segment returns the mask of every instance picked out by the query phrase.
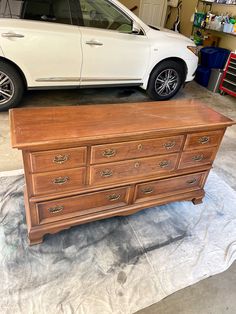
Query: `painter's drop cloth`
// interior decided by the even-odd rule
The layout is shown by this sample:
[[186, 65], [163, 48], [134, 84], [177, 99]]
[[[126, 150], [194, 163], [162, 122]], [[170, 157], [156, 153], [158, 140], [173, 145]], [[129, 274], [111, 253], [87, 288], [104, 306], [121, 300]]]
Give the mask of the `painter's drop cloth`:
[[145, 210], [129, 217], [113, 218], [75, 227], [55, 235], [46, 236], [43, 244], [29, 247], [27, 243], [23, 196], [24, 176], [0, 177], [0, 274], [1, 278], [0, 291], [0, 305], [1, 313], [35, 313], [46, 314], [68, 313], [101, 314], [132, 313], [156, 302], [176, 291], [209, 276], [226, 270], [236, 258], [236, 193], [215, 174], [211, 172], [206, 187], [206, 196], [203, 204], [195, 206], [190, 202], [178, 202]]

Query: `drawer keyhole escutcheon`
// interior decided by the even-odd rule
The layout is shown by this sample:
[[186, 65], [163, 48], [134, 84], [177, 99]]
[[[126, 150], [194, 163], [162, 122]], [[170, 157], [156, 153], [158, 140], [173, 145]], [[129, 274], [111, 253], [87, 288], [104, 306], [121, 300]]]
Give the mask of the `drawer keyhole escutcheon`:
[[153, 188], [152, 187], [149, 187], [142, 189], [142, 193], [146, 195], [151, 194], [154, 192]]
[[202, 153], [201, 155], [197, 155], [192, 157], [192, 160], [198, 162], [202, 161], [204, 159], [204, 155]]
[[114, 149], [105, 149], [107, 150], [103, 151], [102, 155], [105, 157], [110, 158], [110, 157], [114, 157], [116, 155], [117, 151]]
[[60, 177], [56, 178], [52, 180], [53, 184], [61, 185], [65, 184], [69, 181], [69, 177]]
[[54, 163], [58, 164], [62, 164], [68, 161], [69, 157], [69, 155], [58, 155], [54, 157], [53, 162]]
[[143, 147], [142, 143], [141, 145], [140, 143], [137, 147], [138, 150], [141, 151], [142, 151]]
[[112, 202], [115, 201], [119, 200], [121, 198], [121, 194], [110, 194], [112, 195], [108, 195], [107, 198], [108, 200]]
[[199, 142], [201, 144], [206, 144], [210, 142], [210, 138], [207, 136], [202, 136], [204, 137], [200, 137]]
[[113, 175], [113, 171], [109, 169], [107, 169], [100, 172], [101, 177], [108, 178], [106, 177], [111, 177]]
[[187, 183], [191, 185], [192, 185], [196, 183], [197, 181], [197, 179], [195, 178], [191, 180], [188, 180]]
[[65, 206], [54, 206], [56, 207], [52, 207], [48, 209], [49, 212], [53, 214], [58, 213], [62, 211], [63, 211], [64, 207]]
[[170, 164], [170, 162], [166, 160], [162, 161], [159, 163], [159, 165], [162, 169], [163, 168], [167, 168]]
[[176, 142], [174, 141], [170, 141], [172, 142], [165, 143], [164, 146], [167, 150], [169, 150], [173, 148], [176, 144]]

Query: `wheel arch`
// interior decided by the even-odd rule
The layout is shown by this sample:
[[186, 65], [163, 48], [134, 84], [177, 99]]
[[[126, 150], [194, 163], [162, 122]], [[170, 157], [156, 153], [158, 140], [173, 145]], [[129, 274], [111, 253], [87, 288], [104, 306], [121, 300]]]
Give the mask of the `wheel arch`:
[[[181, 58], [179, 57], [170, 57], [168, 58], [163, 59], [155, 65], [149, 75], [149, 78], [150, 78], [151, 75], [158, 66], [163, 63], [167, 61], [173, 61], [177, 63], [181, 63], [183, 65], [184, 73], [184, 82], [187, 76], [188, 70], [186, 62]], [[148, 82], [149, 80], [148, 78]]]
[[10, 65], [15, 68], [16, 71], [18, 72], [22, 79], [24, 86], [24, 87], [26, 90], [28, 86], [26, 78], [23, 72], [19, 66], [17, 64], [10, 60], [4, 57], [0, 56], [0, 62], [2, 61]]
[[161, 60], [153, 66], [152, 70], [149, 73], [145, 78], [144, 80], [144, 84], [141, 87], [146, 90], [148, 86], [149, 81], [152, 74], [159, 65], [167, 61], [173, 61], [177, 63], [181, 63], [183, 65], [184, 73], [184, 82], [185, 82], [188, 72], [188, 68], [186, 63], [182, 58], [178, 57], [168, 57]]

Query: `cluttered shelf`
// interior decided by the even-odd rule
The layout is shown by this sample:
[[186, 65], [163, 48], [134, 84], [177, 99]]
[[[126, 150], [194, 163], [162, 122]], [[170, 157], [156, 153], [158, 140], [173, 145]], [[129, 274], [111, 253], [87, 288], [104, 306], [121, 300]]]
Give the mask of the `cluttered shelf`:
[[[203, 29], [206, 31], [211, 31], [221, 33], [226, 35], [235, 36], [236, 36], [236, 32], [232, 33], [234, 32], [226, 32], [222, 30], [219, 30], [208, 28]], [[198, 26], [193, 26], [196, 28], [202, 29], [202, 27]]]
[[227, 1], [221, 2], [212, 1], [198, 0], [201, 2], [208, 5], [223, 5], [232, 6], [236, 6], [236, 2], [236, 1], [234, 1], [235, 3], [231, 2], [233, 3], [227, 3]]
[[[230, 12], [225, 13], [221, 12], [222, 13], [213, 13], [212, 7], [214, 4], [227, 6], [229, 5], [236, 7], [236, 0], [217, 0], [217, 2], [211, 1], [198, 0], [197, 5], [193, 18], [192, 36], [194, 41], [197, 45], [202, 45], [205, 37], [206, 37], [206, 32], [215, 32], [236, 37], [236, 17], [233, 9], [233, 13], [228, 13]], [[200, 6], [200, 3], [202, 3], [203, 7]]]

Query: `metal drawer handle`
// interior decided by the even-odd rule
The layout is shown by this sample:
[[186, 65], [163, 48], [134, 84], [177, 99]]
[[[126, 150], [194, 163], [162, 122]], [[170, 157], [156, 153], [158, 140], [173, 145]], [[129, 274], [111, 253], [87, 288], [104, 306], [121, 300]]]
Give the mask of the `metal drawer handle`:
[[204, 156], [202, 153], [201, 155], [197, 155], [192, 157], [192, 160], [198, 162], [203, 160]]
[[146, 194], [150, 194], [154, 192], [153, 188], [149, 187], [145, 188], [141, 190], [143, 194], [148, 195]]
[[52, 183], [53, 181], [53, 183], [58, 185], [62, 185], [68, 182], [69, 181], [69, 177], [60, 177], [53, 179]]
[[54, 157], [53, 162], [58, 164], [62, 164], [68, 161], [69, 157], [68, 155], [58, 155]]
[[109, 169], [107, 169], [100, 172], [101, 177], [108, 178], [106, 177], [111, 177], [113, 175], [113, 171]]
[[199, 142], [201, 144], [205, 144], [209, 143], [210, 139], [210, 137], [206, 136], [202, 136], [204, 137], [200, 137]]
[[103, 151], [103, 155], [102, 153], [103, 156], [108, 158], [113, 157], [116, 155], [116, 150], [114, 149], [105, 149], [107, 150]]
[[140, 166], [140, 162], [136, 162], [134, 165], [135, 168], [139, 168]]
[[143, 145], [142, 144], [138, 144], [137, 148], [140, 152], [143, 148]]
[[121, 194], [110, 194], [112, 195], [108, 195], [107, 198], [108, 200], [112, 202], [115, 201], [119, 200], [121, 198]]
[[188, 180], [187, 183], [191, 185], [196, 183], [197, 181], [197, 179], [195, 178], [191, 180]]
[[172, 149], [176, 144], [176, 142], [174, 141], [170, 141], [172, 142], [165, 143], [164, 146], [167, 150]]
[[48, 208], [48, 210], [49, 212], [54, 214], [59, 212], [63, 211], [64, 207], [65, 206], [56, 206], [54, 207]]
[[159, 165], [162, 169], [163, 168], [167, 168], [170, 164], [170, 162], [166, 160], [162, 161], [159, 163]]

